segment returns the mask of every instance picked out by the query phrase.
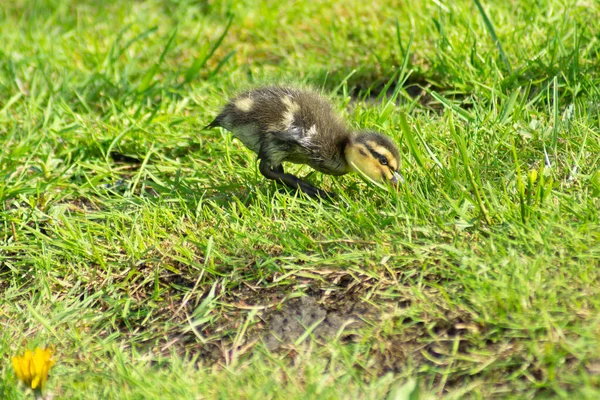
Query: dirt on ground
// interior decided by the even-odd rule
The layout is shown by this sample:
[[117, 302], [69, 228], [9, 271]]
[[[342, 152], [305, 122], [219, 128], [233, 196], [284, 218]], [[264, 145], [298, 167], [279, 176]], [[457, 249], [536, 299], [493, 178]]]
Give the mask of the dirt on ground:
[[364, 326], [363, 318], [375, 315], [373, 307], [357, 302], [348, 302], [341, 308], [333, 307], [329, 304], [320, 304], [314, 297], [306, 296], [286, 302], [281, 310], [266, 316], [265, 320], [267, 321], [262, 338], [267, 348], [272, 351], [290, 344], [297, 344], [298, 340], [302, 338], [306, 339], [312, 337], [326, 341], [338, 337], [346, 337], [352, 334], [354, 330]]

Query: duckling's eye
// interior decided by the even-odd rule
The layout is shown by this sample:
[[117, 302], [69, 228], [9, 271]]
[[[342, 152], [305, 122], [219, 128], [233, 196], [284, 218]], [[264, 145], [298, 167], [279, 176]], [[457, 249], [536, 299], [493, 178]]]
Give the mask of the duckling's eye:
[[388, 161], [386, 157], [384, 156], [382, 156], [379, 158], [379, 162], [383, 165], [388, 165]]

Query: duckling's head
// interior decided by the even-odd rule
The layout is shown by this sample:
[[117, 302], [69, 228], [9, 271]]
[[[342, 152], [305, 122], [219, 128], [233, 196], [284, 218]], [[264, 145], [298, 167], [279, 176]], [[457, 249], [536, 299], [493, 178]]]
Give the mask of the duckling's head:
[[346, 146], [345, 151], [345, 156], [348, 163], [353, 170], [358, 170], [375, 181], [384, 183], [389, 182], [395, 185], [404, 180], [398, 172], [400, 157], [398, 149], [391, 139], [386, 136], [373, 132], [362, 132], [353, 136]]

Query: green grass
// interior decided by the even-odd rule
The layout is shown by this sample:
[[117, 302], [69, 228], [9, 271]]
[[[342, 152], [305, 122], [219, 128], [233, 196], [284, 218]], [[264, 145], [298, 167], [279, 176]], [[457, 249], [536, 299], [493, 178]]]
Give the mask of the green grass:
[[[332, 398], [409, 398], [410, 391], [424, 398], [598, 398], [600, 392], [600, 6], [595, 1], [433, 2], [339, 2], [103, 1], [15, 0], [0, 10], [0, 292], [0, 398], [17, 399], [25, 394], [7, 360], [29, 347], [54, 346], [56, 362], [46, 388], [56, 398]], [[310, 181], [341, 196], [330, 202], [314, 201], [265, 181], [258, 171], [254, 155], [224, 130], [201, 131], [230, 96], [242, 88], [268, 82], [310, 85], [323, 91], [353, 126], [381, 130], [400, 143], [405, 184], [392, 194], [352, 176], [336, 178], [313, 173]], [[305, 295], [319, 303], [315, 319], [300, 321], [306, 330], [278, 349], [266, 346], [265, 333]], [[358, 322], [344, 329], [331, 321], [351, 314]], [[320, 335], [330, 321], [335, 335]], [[289, 167], [304, 176], [309, 167]]]

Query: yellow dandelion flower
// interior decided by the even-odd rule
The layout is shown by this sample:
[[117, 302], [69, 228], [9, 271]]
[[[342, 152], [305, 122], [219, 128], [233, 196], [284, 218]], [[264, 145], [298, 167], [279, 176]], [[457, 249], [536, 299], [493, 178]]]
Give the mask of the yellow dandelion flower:
[[38, 392], [42, 390], [45, 386], [50, 368], [54, 365], [54, 361], [52, 359], [52, 352], [48, 349], [44, 349], [36, 348], [34, 352], [29, 350], [25, 351], [24, 355], [11, 358], [12, 365], [19, 380], [23, 382], [27, 386]]

